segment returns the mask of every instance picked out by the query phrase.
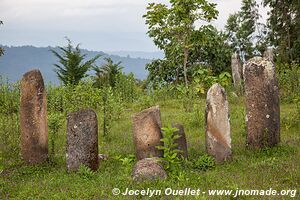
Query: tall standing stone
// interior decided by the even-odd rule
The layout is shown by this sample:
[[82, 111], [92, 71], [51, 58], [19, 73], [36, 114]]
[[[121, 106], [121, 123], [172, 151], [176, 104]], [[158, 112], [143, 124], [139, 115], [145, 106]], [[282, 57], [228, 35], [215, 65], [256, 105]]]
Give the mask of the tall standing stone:
[[179, 130], [174, 133], [180, 136], [179, 138], [175, 140], [175, 142], [178, 146], [177, 145], [177, 149], [181, 151], [178, 155], [183, 157], [184, 158], [188, 158], [188, 153], [186, 137], [183, 125], [181, 124], [173, 124], [172, 127], [176, 128]]
[[232, 56], [231, 61], [232, 72], [232, 76], [234, 84], [235, 87], [237, 88], [241, 88], [242, 80], [243, 79], [242, 76], [242, 67], [240, 58], [238, 54], [236, 53], [235, 52]]
[[163, 153], [162, 151], [157, 149], [156, 147], [158, 146], [162, 146], [164, 144], [160, 141], [162, 137], [161, 128], [162, 124], [161, 123], [161, 118], [159, 106], [155, 106], [144, 110], [141, 112], [137, 114], [132, 117], [133, 123], [133, 138], [135, 147], [136, 157], [139, 160], [146, 158], [153, 157], [162, 157]]
[[274, 53], [272, 48], [268, 48], [264, 53], [263, 57], [269, 60], [270, 61], [274, 62]]
[[280, 116], [279, 93], [278, 82], [276, 77], [275, 68], [274, 64], [270, 60], [259, 57], [255, 57], [247, 62], [244, 66], [245, 87], [246, 97], [246, 113], [247, 135], [247, 144], [250, 148], [254, 148], [271, 147], [279, 143], [280, 139]]
[[89, 109], [84, 109], [86, 110], [82, 110], [68, 114], [67, 119], [67, 145], [66, 149], [67, 153], [66, 155], [67, 169], [70, 173], [72, 171], [76, 171], [79, 169], [80, 165], [84, 165], [95, 171], [98, 169], [99, 162], [98, 155], [98, 130], [97, 115], [93, 110]]
[[39, 70], [33, 70], [24, 74], [21, 83], [20, 112], [21, 143], [21, 153], [24, 160], [29, 164], [36, 164], [44, 162], [48, 159], [48, 131], [47, 116], [46, 95], [43, 78]]
[[229, 110], [227, 98], [225, 90], [222, 86], [217, 83], [212, 86], [209, 90], [207, 94], [206, 105], [206, 113], [205, 117], [206, 121], [206, 149], [207, 153], [215, 158], [218, 163], [221, 163], [226, 160], [230, 158], [232, 154], [231, 149], [231, 140], [230, 125]]

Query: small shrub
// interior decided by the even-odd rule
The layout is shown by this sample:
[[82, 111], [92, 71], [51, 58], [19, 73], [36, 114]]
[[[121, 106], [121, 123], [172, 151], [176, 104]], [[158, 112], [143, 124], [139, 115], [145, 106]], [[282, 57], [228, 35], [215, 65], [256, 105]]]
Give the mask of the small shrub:
[[79, 169], [78, 170], [77, 174], [84, 179], [89, 179], [93, 178], [93, 177], [95, 174], [95, 172], [93, 171], [88, 167], [84, 165], [80, 165]]
[[205, 171], [212, 169], [215, 167], [215, 162], [214, 158], [213, 158], [210, 156], [206, 154], [200, 157], [196, 160], [193, 163], [193, 167], [200, 170]]
[[177, 145], [175, 142], [180, 136], [177, 134], [174, 133], [179, 130], [177, 128], [167, 127], [163, 127], [162, 130], [163, 134], [163, 138], [161, 140], [164, 144], [164, 146], [157, 146], [156, 148], [163, 151], [163, 157], [161, 160], [163, 161], [164, 167], [166, 170], [172, 173], [176, 173], [177, 172], [179, 167], [182, 160], [182, 158], [181, 158], [177, 155], [183, 151], [176, 149]]

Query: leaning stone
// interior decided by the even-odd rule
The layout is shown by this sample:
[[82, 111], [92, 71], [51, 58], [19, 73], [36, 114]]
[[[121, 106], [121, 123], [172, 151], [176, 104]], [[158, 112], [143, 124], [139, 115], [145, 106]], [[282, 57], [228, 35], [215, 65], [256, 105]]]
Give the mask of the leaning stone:
[[215, 158], [216, 162], [221, 163], [230, 158], [232, 154], [231, 149], [231, 140], [230, 125], [229, 110], [227, 98], [226, 93], [223, 87], [218, 84], [214, 84], [209, 90], [207, 94], [206, 107], [206, 149], [207, 153]]
[[264, 59], [260, 57], [255, 57], [247, 62], [244, 66], [245, 87], [246, 97], [246, 111], [247, 141], [247, 145], [251, 148], [256, 148], [271, 147], [279, 143], [280, 139], [280, 114], [279, 93], [278, 82], [276, 76], [274, 63], [267, 59]]
[[241, 88], [242, 82], [242, 67], [240, 58], [238, 54], [236, 53], [235, 52], [232, 56], [231, 61], [232, 72], [232, 76], [234, 84], [235, 87], [239, 89]]
[[182, 124], [173, 124], [172, 127], [176, 128], [179, 130], [174, 133], [180, 136], [179, 138], [175, 140], [175, 142], [177, 145], [177, 149], [181, 151], [182, 152], [178, 153], [179, 156], [184, 158], [187, 159], [188, 157], [188, 153], [186, 137], [184, 130], [184, 128]]
[[272, 48], [268, 48], [264, 53], [263, 57], [269, 60], [270, 61], [274, 62], [274, 53]]
[[152, 157], [154, 158], [146, 158], [138, 161], [135, 165], [133, 169], [132, 176], [134, 181], [138, 181], [138, 182], [142, 181], [151, 180], [164, 179], [168, 176], [163, 168], [163, 167], [159, 162], [158, 158]]
[[67, 155], [66, 153], [67, 170], [70, 172], [79, 170], [80, 165], [84, 165], [95, 171], [98, 169], [99, 162], [98, 153], [98, 131], [97, 116], [95, 112], [91, 109], [82, 110], [69, 114], [67, 118]]
[[162, 157], [162, 151], [157, 149], [156, 147], [159, 146], [163, 146], [163, 143], [160, 141], [162, 137], [161, 128], [161, 122], [160, 111], [159, 106], [155, 106], [147, 109], [137, 114], [132, 117], [133, 121], [133, 135], [134, 143], [135, 147], [136, 157], [139, 160], [146, 158], [153, 157]]
[[21, 152], [22, 156], [26, 163], [31, 164], [38, 164], [47, 161], [48, 157], [48, 133], [47, 114], [46, 95], [43, 78], [39, 70], [33, 70], [24, 74], [21, 82], [20, 113], [21, 144]]

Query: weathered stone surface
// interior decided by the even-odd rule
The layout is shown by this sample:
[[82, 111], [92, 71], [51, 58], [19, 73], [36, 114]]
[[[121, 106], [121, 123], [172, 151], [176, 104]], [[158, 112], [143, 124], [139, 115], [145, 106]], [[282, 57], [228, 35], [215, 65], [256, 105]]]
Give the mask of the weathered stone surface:
[[21, 153], [24, 160], [29, 164], [36, 164], [44, 162], [48, 159], [48, 131], [47, 116], [46, 95], [43, 78], [39, 70], [33, 70], [24, 74], [21, 83], [20, 111], [20, 118], [21, 140]]
[[153, 157], [162, 157], [162, 151], [157, 149], [156, 146], [161, 146], [164, 144], [159, 140], [162, 138], [161, 127], [161, 122], [160, 111], [159, 106], [155, 106], [147, 109], [137, 114], [132, 117], [133, 121], [133, 137], [135, 148], [136, 154], [136, 158], [139, 160], [146, 158]]
[[174, 133], [177, 134], [181, 137], [177, 139], [176, 138], [175, 142], [178, 146], [177, 145], [177, 149], [183, 151], [177, 155], [179, 155], [179, 156], [184, 158], [188, 158], [188, 151], [186, 137], [183, 125], [181, 124], [173, 124], [172, 127], [176, 128], [179, 130]]
[[236, 53], [235, 52], [232, 56], [231, 61], [232, 72], [232, 76], [234, 84], [235, 87], [240, 88], [242, 84], [242, 67], [240, 58], [238, 54]]
[[274, 53], [272, 48], [268, 48], [264, 53], [263, 57], [266, 59], [268, 59], [270, 61], [274, 62]]
[[246, 97], [246, 113], [247, 135], [247, 144], [250, 148], [254, 148], [271, 147], [279, 143], [280, 139], [280, 114], [279, 93], [278, 82], [276, 76], [274, 63], [268, 60], [260, 57], [255, 57], [247, 62], [244, 66], [245, 87]]
[[159, 162], [157, 158], [153, 157], [154, 158], [146, 158], [138, 161], [135, 165], [132, 172], [132, 176], [134, 181], [157, 180], [155, 179], [164, 179], [168, 176], [163, 168], [163, 167]]
[[229, 110], [227, 98], [226, 93], [223, 87], [218, 84], [214, 84], [209, 90], [207, 94], [206, 105], [206, 113], [205, 117], [206, 121], [206, 149], [207, 153], [215, 158], [216, 162], [221, 163], [226, 160], [230, 158], [232, 154], [231, 149], [231, 140], [230, 125]]
[[67, 153], [66, 155], [67, 169], [69, 172], [78, 170], [81, 164], [86, 166], [93, 170], [97, 170], [99, 165], [98, 150], [98, 131], [97, 116], [95, 112], [91, 109], [82, 110], [69, 114], [67, 118], [67, 145], [66, 149]]

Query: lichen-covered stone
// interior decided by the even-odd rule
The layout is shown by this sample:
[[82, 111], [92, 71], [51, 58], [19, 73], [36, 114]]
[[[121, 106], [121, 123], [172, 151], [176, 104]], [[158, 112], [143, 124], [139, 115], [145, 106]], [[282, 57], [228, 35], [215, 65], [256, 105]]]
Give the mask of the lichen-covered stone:
[[67, 119], [67, 145], [66, 149], [67, 153], [66, 155], [67, 169], [70, 172], [79, 170], [80, 165], [84, 165], [88, 167], [93, 170], [97, 170], [99, 165], [98, 148], [98, 127], [97, 116], [95, 112], [89, 108], [85, 110], [80, 110], [80, 111], [68, 114]]
[[48, 157], [48, 131], [47, 116], [46, 95], [43, 78], [39, 70], [33, 70], [24, 74], [22, 79], [20, 88], [21, 92], [20, 103], [20, 118], [21, 140], [21, 152], [22, 156], [26, 163], [31, 164], [36, 164], [41, 163], [47, 161]]
[[186, 137], [183, 125], [181, 124], [173, 124], [172, 127], [176, 128], [179, 130], [174, 133], [180, 136], [179, 138], [175, 140], [175, 142], [177, 145], [177, 149], [181, 151], [182, 152], [178, 153], [179, 156], [184, 158], [188, 158], [188, 151]]
[[232, 72], [232, 76], [234, 84], [235, 87], [240, 89], [242, 84], [242, 67], [240, 58], [238, 54], [236, 53], [235, 52], [232, 56], [231, 61]]
[[214, 84], [209, 90], [207, 94], [206, 107], [206, 113], [205, 117], [206, 121], [206, 150], [209, 155], [213, 156], [218, 163], [221, 163], [230, 158], [232, 154], [231, 149], [231, 140], [230, 125], [229, 110], [227, 98], [224, 88], [218, 84]]
[[162, 151], [157, 149], [156, 147], [158, 146], [162, 146], [164, 144], [160, 141], [162, 137], [161, 128], [161, 123], [160, 110], [158, 106], [157, 106], [146, 109], [132, 117], [133, 121], [133, 138], [135, 147], [136, 157], [139, 160], [146, 158], [153, 157], [162, 157]]
[[158, 159], [159, 158], [152, 157], [154, 158], [145, 158], [141, 160], [138, 161], [135, 165], [132, 172], [132, 176], [134, 181], [139, 181], [137, 182], [149, 180], [164, 179], [168, 176], [167, 175], [161, 164]]
[[246, 95], [246, 114], [247, 136], [247, 145], [251, 148], [256, 148], [271, 147], [279, 143], [280, 139], [280, 114], [279, 93], [278, 82], [276, 76], [274, 63], [268, 59], [264, 59], [260, 57], [255, 57], [247, 62], [244, 66], [245, 89]]

